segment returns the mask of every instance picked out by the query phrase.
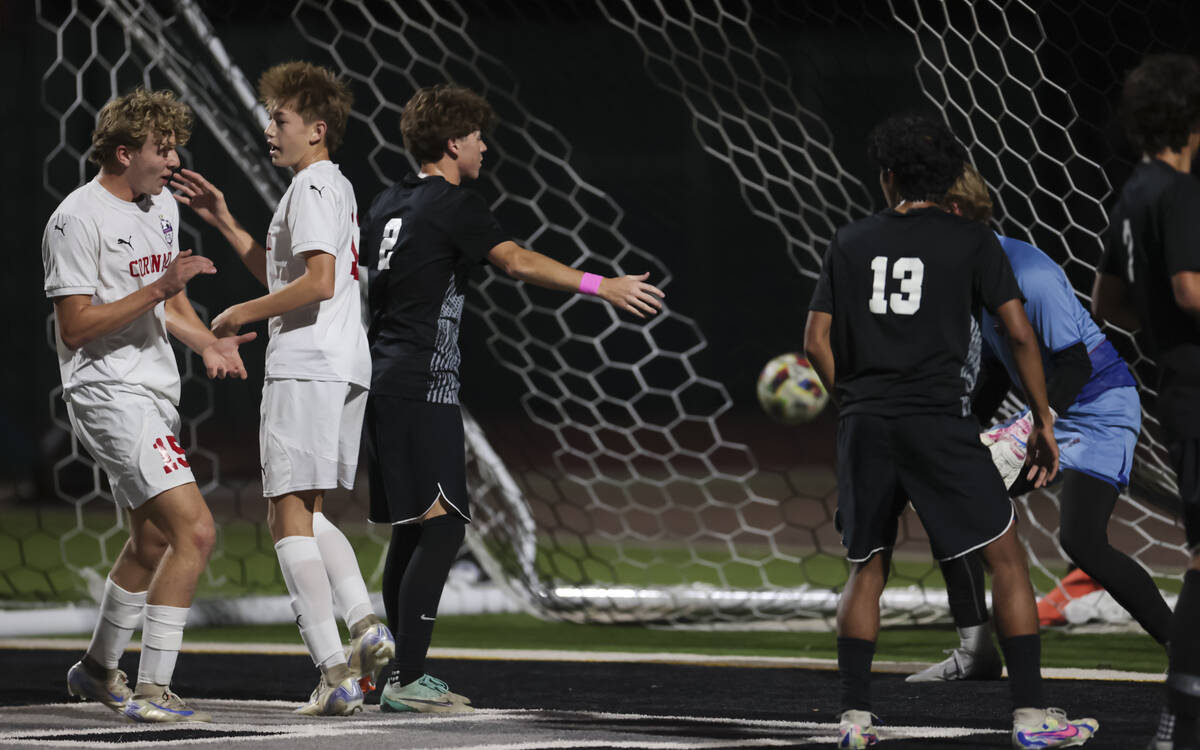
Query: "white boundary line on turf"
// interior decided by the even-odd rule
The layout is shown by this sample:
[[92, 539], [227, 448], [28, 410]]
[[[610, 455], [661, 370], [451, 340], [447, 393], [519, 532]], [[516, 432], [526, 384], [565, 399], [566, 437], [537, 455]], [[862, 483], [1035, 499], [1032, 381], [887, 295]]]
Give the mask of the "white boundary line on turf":
[[[697, 738], [687, 741], [671, 741], [567, 739], [481, 745], [474, 741], [469, 747], [485, 750], [531, 750], [573, 747], [620, 748], [647, 748], [651, 750], [680, 750], [709, 747], [754, 747], [793, 746], [800, 740], [807, 744], [836, 741], [837, 723], [830, 722], [771, 720], [608, 712], [526, 709], [484, 710], [460, 714], [382, 717], [373, 719], [365, 716], [258, 725], [254, 729], [255, 734], [241, 737], [217, 736], [173, 740], [172, 745], [271, 741], [380, 733], [395, 729], [398, 724], [411, 722], [430, 723], [462, 722], [473, 723], [569, 716], [601, 721], [612, 720], [683, 721], [702, 724], [739, 726], [767, 731], [808, 731], [822, 734], [803, 737], [761, 737], [738, 739]], [[0, 740], [19, 746], [83, 748], [112, 747], [107, 739], [46, 740], [57, 735], [70, 734], [81, 737], [110, 735], [115, 731], [139, 737], [121, 742], [125, 747], [159, 747], [162, 743], [154, 737], [162, 732], [179, 730], [180, 724], [127, 725], [122, 724], [109, 727], [36, 729], [0, 732]], [[887, 726], [880, 729], [884, 738], [938, 739], [1000, 734], [1007, 732], [983, 728], [914, 726]], [[204, 703], [232, 706], [288, 709], [294, 704], [281, 701], [243, 701], [215, 698]], [[247, 731], [247, 724], [222, 722], [188, 725], [198, 733]], [[19, 707], [24, 714], [34, 709], [62, 710], [62, 703]], [[441, 743], [438, 750], [457, 750], [453, 744]], [[85, 704], [69, 704], [69, 708], [85, 708]]]
[[[522, 649], [435, 648], [429, 651], [430, 658], [511, 661], [682, 664], [721, 667], [795, 668], [837, 670], [837, 660], [806, 657], [771, 657], [659, 652], [581, 651]], [[302, 644], [223, 642], [185, 642], [181, 651], [188, 653], [215, 653], [286, 655], [308, 655]], [[1165, 674], [1102, 669], [1050, 668], [1042, 667], [1042, 676], [1048, 679], [1130, 682], [1164, 682]], [[84, 639], [10, 638], [0, 640], [0, 649], [85, 651], [90, 642]], [[872, 664], [873, 672], [906, 674], [919, 671], [930, 664], [915, 662], [877, 661]], [[130, 643], [130, 650], [140, 651], [140, 643]]]

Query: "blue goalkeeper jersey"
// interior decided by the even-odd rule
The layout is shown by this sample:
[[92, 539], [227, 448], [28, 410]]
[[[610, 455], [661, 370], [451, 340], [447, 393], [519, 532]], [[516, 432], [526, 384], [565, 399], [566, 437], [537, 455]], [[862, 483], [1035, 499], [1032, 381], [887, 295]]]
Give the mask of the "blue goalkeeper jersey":
[[[1000, 236], [1000, 243], [1009, 260], [1024, 297], [1026, 314], [1038, 337], [1046, 380], [1054, 376], [1050, 355], [1082, 342], [1087, 349], [1092, 366], [1091, 378], [1065, 412], [1055, 421], [1055, 432], [1060, 451], [1060, 466], [1083, 472], [1120, 487], [1127, 485], [1141, 422], [1141, 409], [1135, 381], [1126, 364], [1079, 301], [1064, 272], [1049, 256], [1028, 243]], [[1003, 364], [1013, 384], [1019, 387], [1020, 379], [1008, 342], [996, 318], [984, 309], [982, 317], [984, 356], [996, 356]]]
[[[1025, 312], [1039, 340], [1046, 380], [1052, 379], [1053, 371], [1050, 355], [1082, 342], [1089, 354], [1093, 374], [1072, 405], [1086, 403], [1110, 388], [1137, 385], [1124, 361], [1108, 341], [1077, 298], [1063, 270], [1048, 256], [1036, 247], [1016, 239], [998, 236], [1002, 247], [1009, 260], [1025, 300]], [[1000, 359], [1014, 384], [1020, 384], [1018, 371], [1005, 337], [996, 318], [984, 309], [982, 329], [986, 354]]]

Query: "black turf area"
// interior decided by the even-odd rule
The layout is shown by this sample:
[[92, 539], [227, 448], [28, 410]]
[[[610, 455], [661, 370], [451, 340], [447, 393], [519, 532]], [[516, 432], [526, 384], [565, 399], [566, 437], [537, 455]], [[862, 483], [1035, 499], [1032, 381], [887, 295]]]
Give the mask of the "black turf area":
[[[428, 669], [482, 708], [536, 708], [678, 717], [654, 720], [621, 718], [599, 720], [638, 729], [652, 742], [670, 738], [736, 738], [741, 729], [688, 721], [690, 717], [721, 717], [747, 719], [833, 721], [838, 707], [838, 679], [834, 671], [785, 668], [748, 668], [650, 664], [476, 660], [430, 660]], [[307, 656], [181, 653], [173, 689], [189, 698], [276, 699], [302, 701], [308, 697], [318, 675]], [[1009, 724], [1006, 682], [909, 685], [898, 675], [876, 675], [873, 684], [875, 713], [881, 718], [879, 724], [953, 726], [1005, 729]], [[1063, 706], [1071, 716], [1093, 716], [1101, 721], [1101, 731], [1086, 747], [1142, 750], [1154, 730], [1162, 692], [1161, 684], [1047, 680], [1046, 691], [1050, 704]], [[0, 704], [11, 705], [66, 701], [65, 673], [79, 655], [70, 651], [0, 649], [0, 664], [10, 679], [0, 684]], [[888, 740], [882, 748], [929, 748], [1008, 747], [1007, 736], [996, 735], [983, 746], [979, 737], [950, 740]], [[563, 739], [584, 719], [564, 713], [545, 717], [544, 721], [559, 724]], [[128, 653], [120, 666], [136, 675], [136, 653]], [[379, 702], [375, 692], [367, 702]], [[594, 728], [598, 720], [585, 719]]]

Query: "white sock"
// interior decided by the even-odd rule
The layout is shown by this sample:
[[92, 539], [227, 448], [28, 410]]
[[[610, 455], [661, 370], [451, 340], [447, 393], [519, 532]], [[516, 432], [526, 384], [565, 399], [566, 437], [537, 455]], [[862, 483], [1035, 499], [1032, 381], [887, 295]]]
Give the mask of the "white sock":
[[148, 592], [128, 592], [113, 582], [111, 578], [107, 578], [99, 610], [99, 617], [87, 653], [95, 661], [107, 669], [116, 669], [120, 658], [131, 639], [133, 633], [140, 624]]
[[353, 548], [343, 533], [319, 511], [313, 514], [313, 530], [332, 590], [333, 602], [348, 627], [370, 614], [375, 614]]
[[141, 657], [139, 663], [138, 684], [170, 685], [178, 654], [182, 644], [184, 630], [190, 609], [165, 605], [147, 604], [145, 622], [143, 629]]
[[315, 664], [327, 667], [346, 662], [333, 611], [331, 590], [316, 538], [301, 536], [288, 536], [276, 543], [275, 547], [285, 582], [291, 596], [291, 603], [302, 638]]

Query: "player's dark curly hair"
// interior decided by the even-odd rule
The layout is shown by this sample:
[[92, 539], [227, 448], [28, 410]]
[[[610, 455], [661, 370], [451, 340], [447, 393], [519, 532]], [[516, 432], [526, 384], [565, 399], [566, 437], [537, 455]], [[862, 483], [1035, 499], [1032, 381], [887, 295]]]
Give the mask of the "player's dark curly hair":
[[962, 173], [963, 165], [967, 158], [966, 152], [943, 121], [921, 113], [901, 113], [887, 118], [875, 127], [868, 138], [868, 156], [893, 175], [895, 189], [903, 200], [941, 202], [944, 196]]
[[487, 130], [496, 118], [490, 104], [481, 96], [466, 88], [450, 84], [419, 89], [405, 105], [401, 117], [401, 132], [405, 148], [422, 164], [439, 161], [445, 152], [448, 140], [466, 137], [476, 130]]
[[1119, 111], [1121, 123], [1133, 145], [1142, 153], [1154, 155], [1166, 149], [1180, 150], [1186, 145], [1189, 135], [1200, 129], [1200, 62], [1188, 55], [1169, 53], [1148, 56], [1125, 77]]
[[306, 124], [322, 121], [326, 123], [325, 144], [331, 155], [342, 143], [353, 104], [353, 95], [344, 79], [328, 68], [303, 61], [293, 61], [275, 65], [263, 73], [258, 82], [259, 98], [269, 112], [286, 105], [298, 113]]

